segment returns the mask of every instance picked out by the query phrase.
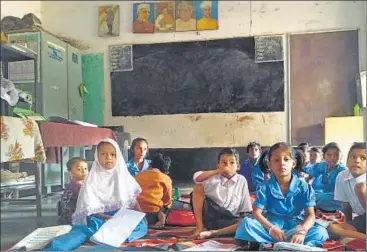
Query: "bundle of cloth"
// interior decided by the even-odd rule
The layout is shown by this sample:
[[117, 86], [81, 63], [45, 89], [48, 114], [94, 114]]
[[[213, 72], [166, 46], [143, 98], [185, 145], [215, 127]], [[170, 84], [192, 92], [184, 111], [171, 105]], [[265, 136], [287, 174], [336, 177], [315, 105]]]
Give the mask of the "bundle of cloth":
[[32, 13], [29, 13], [20, 18], [13, 16], [5, 16], [1, 21], [1, 31], [7, 33], [10, 31], [14, 31], [19, 30], [28, 29], [36, 27], [41, 27], [42, 24], [40, 20], [36, 15]]

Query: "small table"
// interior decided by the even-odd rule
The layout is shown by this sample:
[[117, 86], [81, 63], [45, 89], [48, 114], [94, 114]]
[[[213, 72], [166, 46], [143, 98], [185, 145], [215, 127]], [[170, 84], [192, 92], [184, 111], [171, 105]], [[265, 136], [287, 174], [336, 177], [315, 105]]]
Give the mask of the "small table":
[[[36, 121], [29, 119], [25, 119], [13, 117], [5, 117], [1, 117], [1, 126], [0, 130], [1, 136], [1, 150], [0, 157], [1, 162], [22, 161], [37, 162], [35, 178], [36, 196], [37, 217], [41, 217], [42, 213], [41, 204], [42, 193], [41, 172], [44, 167], [44, 163], [48, 163], [54, 161], [48, 159], [45, 150], [51, 148], [59, 148], [73, 146], [86, 146], [95, 145], [105, 138], [110, 138], [116, 140], [116, 137], [112, 130], [104, 128], [90, 127], [70, 124], [47, 122], [41, 122], [38, 128]], [[61, 155], [61, 167], [63, 167], [63, 161]], [[64, 183], [62, 170], [62, 184]]]
[[[36, 189], [36, 197], [37, 217], [41, 217], [41, 163], [46, 161], [46, 156], [39, 128], [35, 120], [14, 117], [2, 116], [0, 118], [0, 128], [1, 142], [0, 159], [1, 163], [8, 162], [27, 162], [36, 163], [35, 185]], [[35, 201], [28, 199], [5, 199], [1, 201]], [[18, 186], [13, 186], [14, 191]]]
[[63, 147], [78, 147], [96, 145], [102, 140], [106, 138], [110, 138], [116, 141], [116, 137], [113, 131], [107, 128], [103, 128], [84, 126], [73, 124], [62, 123], [48, 122], [41, 122], [40, 125], [40, 131], [42, 136], [43, 144], [47, 151], [46, 153], [47, 157], [47, 163], [58, 163], [58, 159], [60, 161], [61, 171], [61, 186], [64, 190], [64, 173], [63, 169], [64, 165], [63, 154]]

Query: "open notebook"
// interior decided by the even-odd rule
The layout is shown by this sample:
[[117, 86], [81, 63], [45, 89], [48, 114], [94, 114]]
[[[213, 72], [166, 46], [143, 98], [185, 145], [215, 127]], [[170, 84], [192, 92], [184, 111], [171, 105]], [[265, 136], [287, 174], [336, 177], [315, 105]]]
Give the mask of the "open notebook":
[[240, 248], [239, 246], [232, 244], [225, 244], [212, 240], [210, 240], [194, 246], [183, 251], [234, 251]]
[[296, 244], [288, 242], [278, 242], [274, 244], [273, 250], [276, 251], [327, 251], [327, 249], [317, 247], [313, 247], [301, 244]]
[[131, 234], [136, 227], [144, 217], [146, 213], [138, 212], [133, 210], [125, 209], [121, 209], [116, 213], [115, 213], [113, 217], [105, 222], [102, 226], [89, 240], [97, 244], [106, 245], [118, 248]]
[[54, 226], [42, 228], [39, 228], [35, 230], [20, 241], [11, 248], [8, 250], [24, 250], [28, 251], [33, 250], [38, 250], [42, 249], [47, 246], [48, 243], [54, 238], [63, 235], [67, 233], [72, 229], [70, 225], [62, 225], [58, 226]]

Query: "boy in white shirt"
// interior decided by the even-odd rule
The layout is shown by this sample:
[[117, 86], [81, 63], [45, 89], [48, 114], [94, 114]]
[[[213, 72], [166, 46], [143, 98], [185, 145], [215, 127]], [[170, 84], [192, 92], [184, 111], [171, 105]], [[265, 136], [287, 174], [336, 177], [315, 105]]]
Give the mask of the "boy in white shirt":
[[[344, 213], [348, 222], [349, 223], [333, 224], [328, 225], [328, 231], [344, 237], [356, 238], [366, 240], [366, 143], [353, 143], [348, 154], [347, 164], [348, 170], [343, 171], [337, 176], [334, 197], [335, 199], [343, 202]], [[359, 215], [352, 220], [352, 214], [353, 212]]]
[[191, 202], [196, 220], [196, 228], [190, 238], [194, 239], [198, 238], [202, 239], [214, 236], [230, 234], [235, 233], [241, 217], [245, 214], [252, 211], [252, 205], [250, 199], [247, 182], [245, 177], [236, 173], [239, 168], [239, 155], [236, 149], [230, 148], [223, 148], [218, 155], [218, 162], [217, 169], [213, 170], [196, 172], [192, 178], [196, 184], [193, 192], [191, 196]]

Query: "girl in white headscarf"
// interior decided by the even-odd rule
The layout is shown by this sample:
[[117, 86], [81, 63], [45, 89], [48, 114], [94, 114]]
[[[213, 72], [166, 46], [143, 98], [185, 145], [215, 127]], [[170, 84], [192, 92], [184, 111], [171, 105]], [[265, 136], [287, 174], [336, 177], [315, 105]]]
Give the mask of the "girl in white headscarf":
[[76, 209], [72, 217], [72, 223], [75, 225], [87, 225], [87, 217], [92, 215], [99, 218], [106, 219], [111, 218], [114, 213], [120, 209], [134, 208], [140, 211], [140, 208], [136, 200], [137, 195], [141, 193], [141, 188], [134, 178], [129, 173], [118, 144], [113, 139], [103, 139], [97, 146], [95, 154], [95, 159], [89, 174], [86, 180], [82, 186], [78, 197]]

